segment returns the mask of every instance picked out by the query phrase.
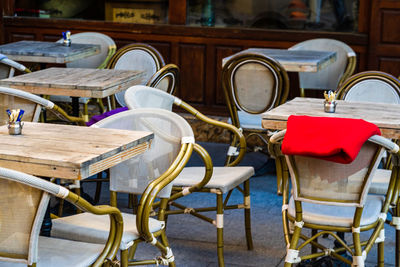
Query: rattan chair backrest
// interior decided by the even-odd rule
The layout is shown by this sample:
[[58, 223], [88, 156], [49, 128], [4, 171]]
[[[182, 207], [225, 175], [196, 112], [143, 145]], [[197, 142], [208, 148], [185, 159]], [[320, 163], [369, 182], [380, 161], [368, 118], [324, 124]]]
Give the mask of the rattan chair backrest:
[[131, 87], [127, 89], [125, 96], [125, 100], [126, 104], [129, 109], [148, 108], [158, 108], [167, 110], [171, 112], [176, 97], [158, 89], [146, 86], [141, 85], [137, 85]]
[[[98, 68], [101, 66], [105, 67], [107, 62], [115, 52], [116, 48], [116, 45], [112, 38], [104, 34], [96, 32], [81, 32], [83, 33], [72, 34], [70, 38], [71, 38], [71, 43], [86, 44], [91, 44], [100, 45], [100, 53], [92, 56], [66, 63], [66, 66], [70, 68]], [[60, 43], [63, 42], [63, 39], [56, 41]]]
[[338, 91], [338, 98], [347, 101], [356, 101], [382, 103], [396, 104], [400, 104], [400, 81], [395, 77], [387, 73], [376, 71], [368, 71], [355, 74], [347, 80], [344, 83]]
[[174, 94], [174, 93], [178, 87], [180, 77], [179, 76], [179, 68], [177, 65], [173, 64], [167, 64], [155, 73], [149, 80], [146, 85], [150, 87], [152, 87], [160, 89], [170, 94]]
[[304, 50], [327, 51], [331, 51], [336, 52], [336, 61], [330, 64], [323, 69], [315, 73], [300, 72], [299, 75], [300, 88], [311, 89], [336, 90], [341, 83], [354, 73], [356, 62], [356, 55], [352, 48], [346, 44], [337, 40], [320, 38], [322, 39], [314, 39], [305, 41], [297, 44], [289, 48], [289, 50]]
[[9, 110], [16, 109], [24, 109], [24, 114], [22, 118], [23, 121], [37, 122], [38, 121], [42, 106], [47, 108], [51, 108], [54, 106], [53, 102], [47, 100], [33, 94], [16, 89], [4, 87], [0, 87], [0, 125], [6, 124], [9, 118], [6, 111], [8, 108]]
[[261, 54], [253, 53], [247, 53], [234, 56], [225, 63], [222, 76], [224, 89], [229, 96], [230, 105], [233, 105], [240, 110], [253, 114], [260, 114], [278, 105], [286, 100], [288, 87], [286, 71], [278, 62], [271, 58]]
[[[181, 143], [194, 142], [194, 137], [193, 132], [190, 126], [183, 118], [178, 115], [166, 110], [145, 108], [126, 111], [109, 117], [95, 124], [96, 127], [144, 131], [149, 131], [154, 133], [154, 138], [149, 149], [142, 154], [124, 162], [110, 169], [110, 190], [120, 192], [139, 194], [143, 193], [149, 183], [157, 178], [167, 170], [176, 158], [181, 147]], [[171, 192], [172, 184], [170, 184], [159, 193], [159, 197], [168, 198]]]
[[[146, 84], [152, 76], [154, 74], [162, 67], [165, 65], [164, 60], [161, 54], [153, 47], [149, 45], [145, 44], [138, 43], [136, 44], [131, 44], [123, 47], [116, 52], [112, 58], [109, 63], [108, 68], [142, 71], [144, 72], [143, 77], [142, 84]], [[121, 106], [125, 106], [124, 97], [125, 91], [115, 94], [116, 99]]]
[[37, 261], [37, 248], [38, 238], [40, 230], [49, 199], [49, 195], [40, 190], [18, 182], [5, 179], [1, 174], [0, 177], [0, 208], [1, 220], [0, 243], [0, 255], [3, 260], [13, 262], [22, 262], [29, 265]]

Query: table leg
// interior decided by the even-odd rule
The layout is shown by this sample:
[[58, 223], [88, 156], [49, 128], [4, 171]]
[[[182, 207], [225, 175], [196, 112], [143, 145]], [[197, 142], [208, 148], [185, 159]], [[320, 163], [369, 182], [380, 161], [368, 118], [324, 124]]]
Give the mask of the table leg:
[[71, 97], [72, 99], [72, 115], [76, 117], [79, 117], [79, 97]]

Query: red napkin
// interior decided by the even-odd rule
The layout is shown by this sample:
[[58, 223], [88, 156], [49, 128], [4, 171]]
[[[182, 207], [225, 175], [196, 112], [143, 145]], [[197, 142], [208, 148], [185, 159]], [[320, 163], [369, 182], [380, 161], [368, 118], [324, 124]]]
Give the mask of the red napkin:
[[330, 161], [347, 164], [352, 162], [357, 156], [363, 144], [371, 136], [381, 134], [379, 128], [375, 125], [361, 119], [338, 118], [328, 117], [320, 117], [298, 116], [293, 115], [288, 118], [287, 129], [282, 145], [282, 153], [289, 155], [299, 155], [315, 157]]

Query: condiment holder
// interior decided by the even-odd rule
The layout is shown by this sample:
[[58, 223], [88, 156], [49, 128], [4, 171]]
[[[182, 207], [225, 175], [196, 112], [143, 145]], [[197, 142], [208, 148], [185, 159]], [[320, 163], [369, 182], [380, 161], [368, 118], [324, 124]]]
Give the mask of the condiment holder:
[[24, 113], [24, 110], [19, 109], [15, 110], [11, 110], [7, 109], [7, 113], [9, 116], [8, 126], [9, 134], [12, 135], [21, 135], [22, 133], [23, 124], [21, 121], [22, 117]]
[[67, 47], [71, 46], [71, 38], [70, 40], [71, 32], [69, 31], [65, 31], [67, 32], [62, 32], [63, 40], [63, 45], [65, 46], [69, 46]]
[[328, 113], [335, 113], [336, 109], [337, 102], [336, 101], [336, 92], [329, 91], [327, 94], [325, 90], [324, 95], [325, 99], [324, 104], [324, 111]]

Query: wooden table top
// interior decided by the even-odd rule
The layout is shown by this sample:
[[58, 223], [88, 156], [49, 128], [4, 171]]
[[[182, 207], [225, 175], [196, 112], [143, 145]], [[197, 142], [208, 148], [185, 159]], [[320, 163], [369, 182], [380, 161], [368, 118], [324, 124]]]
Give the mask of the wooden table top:
[[38, 176], [72, 179], [80, 180], [107, 169], [125, 160], [142, 153], [147, 150], [154, 135], [150, 132], [146, 132], [99, 128], [43, 123], [35, 123], [25, 122], [22, 131], [22, 135], [9, 135], [7, 126], [0, 126], [0, 166], [21, 171], [27, 173]]
[[0, 85], [18, 89], [36, 94], [51, 95], [61, 95], [75, 97], [80, 97], [103, 98], [127, 89], [130, 87], [141, 83], [144, 73], [139, 71], [110, 69], [94, 69], [72, 68], [50, 68], [1, 80]]
[[[273, 58], [279, 62], [287, 71], [298, 72], [316, 72], [324, 68], [330, 64], [336, 61], [336, 53], [328, 51], [297, 50], [277, 49], [255, 48], [250, 48], [239, 52], [235, 55], [246, 53], [259, 53]], [[232, 56], [230, 56], [223, 59], [223, 65], [229, 60]]]
[[337, 100], [336, 113], [328, 113], [324, 112], [324, 99], [312, 98], [304, 98], [298, 97], [262, 114], [262, 128], [279, 130], [286, 129], [287, 120], [290, 115], [303, 115], [319, 117], [337, 117], [362, 119], [375, 124], [380, 128], [382, 135], [388, 138], [400, 139], [400, 105], [395, 104], [360, 102], [352, 102], [340, 100]]
[[84, 58], [90, 56], [100, 53], [100, 46], [92, 44], [84, 44], [72, 43], [71, 46], [65, 46], [61, 43], [53, 42], [31, 41], [20, 41], [17, 42], [0, 45], [0, 53], [5, 55], [12, 60], [28, 62], [47, 63], [59, 63], [61, 64]]

